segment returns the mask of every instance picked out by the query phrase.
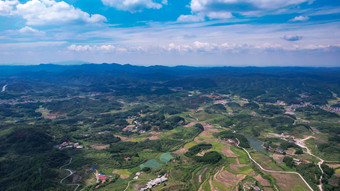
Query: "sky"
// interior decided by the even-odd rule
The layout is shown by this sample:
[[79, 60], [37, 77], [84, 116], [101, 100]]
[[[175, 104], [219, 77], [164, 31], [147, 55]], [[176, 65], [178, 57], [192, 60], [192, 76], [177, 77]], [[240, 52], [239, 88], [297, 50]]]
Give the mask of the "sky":
[[0, 0], [0, 64], [12, 65], [17, 64], [30, 64], [51, 63], [68, 64], [84, 62], [97, 63], [114, 63], [140, 65], [155, 65], [226, 66], [335, 66], [340, 67], [340, 0], [334, 0], [62, 0]]

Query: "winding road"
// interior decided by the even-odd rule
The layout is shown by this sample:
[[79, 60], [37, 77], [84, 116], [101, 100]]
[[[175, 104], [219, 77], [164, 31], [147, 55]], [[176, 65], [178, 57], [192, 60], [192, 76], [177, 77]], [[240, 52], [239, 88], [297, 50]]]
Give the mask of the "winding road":
[[6, 90], [7, 84], [3, 86], [1, 92], [5, 92]]
[[[63, 169], [69, 172], [70, 174], [66, 176], [60, 180], [60, 184], [62, 184], [63, 181], [67, 178], [74, 174], [74, 172], [72, 170], [68, 169]], [[80, 186], [80, 184], [67, 184], [65, 185], [72, 186], [76, 186], [76, 189], [75, 187], [74, 191], [78, 191], [77, 190]], [[71, 164], [72, 160], [72, 157], [71, 157], [68, 163], [60, 167], [60, 168], [58, 169], [63, 170], [61, 169]]]
[[239, 146], [240, 141], [236, 138], [236, 139], [238, 142], [237, 147], [238, 147], [245, 151], [247, 154], [249, 158], [250, 159], [258, 166], [259, 166], [260, 169], [266, 172], [278, 173], [291, 174], [295, 174], [299, 176], [311, 191], [314, 191], [310, 185], [308, 183], [303, 177], [300, 173], [296, 172], [279, 171], [269, 170], [265, 169], [258, 163], [252, 158], [248, 151], [244, 148]]
[[[326, 161], [317, 156], [313, 154], [312, 153], [308, 147], [307, 146], [296, 143], [296, 145], [300, 146], [302, 148], [306, 149], [306, 152], [305, 153], [310, 155], [318, 159], [320, 161], [317, 164], [322, 173], [319, 180], [320, 182], [320, 184], [318, 186], [320, 190], [321, 191], [323, 191], [323, 186], [322, 181], [324, 172], [321, 165], [325, 162], [334, 162], [338, 163], [340, 161]], [[311, 138], [315, 138], [313, 136], [309, 136], [301, 140], [303, 143], [307, 140]]]

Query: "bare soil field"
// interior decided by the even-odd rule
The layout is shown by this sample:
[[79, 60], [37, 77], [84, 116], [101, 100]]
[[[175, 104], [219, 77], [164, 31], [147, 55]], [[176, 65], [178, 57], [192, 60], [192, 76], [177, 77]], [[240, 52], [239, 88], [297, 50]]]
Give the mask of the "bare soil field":
[[121, 179], [125, 179], [129, 178], [129, 175], [123, 175], [118, 173], [118, 171], [116, 168], [115, 171], [114, 169], [112, 173], [117, 174], [121, 175], [120, 176]]
[[247, 166], [249, 165], [244, 164], [230, 164], [230, 169], [235, 171], [237, 172], [241, 171], [237, 168]]
[[232, 152], [230, 148], [230, 144], [227, 143], [223, 145], [227, 146], [226, 147], [222, 149], [221, 148], [221, 152], [227, 156], [228, 157], [232, 157], [236, 158], [237, 156]]
[[190, 122], [190, 123], [184, 126], [185, 127], [189, 127], [193, 126], [197, 124], [197, 122]]
[[263, 186], [271, 186], [270, 182], [269, 181], [265, 179], [259, 174], [260, 175], [255, 176], [254, 178]]
[[243, 179], [247, 176], [246, 175], [238, 174], [237, 175], [229, 172], [225, 170], [224, 171], [224, 167], [214, 175], [214, 181], [223, 185], [229, 188], [231, 188], [236, 185]]
[[90, 145], [91, 148], [99, 149], [100, 150], [107, 149], [110, 145], [109, 144], [105, 145], [101, 145], [93, 144], [95, 145]]
[[284, 155], [275, 153], [276, 154], [271, 155], [271, 156], [276, 162], [281, 163], [283, 162]]
[[118, 135], [113, 135], [120, 138], [121, 140], [122, 141], [127, 142], [131, 140], [131, 138], [126, 137]]
[[328, 164], [330, 163], [326, 164], [330, 167], [335, 169], [340, 168], [340, 164]]
[[182, 148], [178, 150], [173, 152], [175, 154], [180, 155], [185, 153], [189, 150], [186, 148]]
[[309, 190], [305, 184], [298, 175], [292, 174], [288, 174], [274, 173], [270, 173], [276, 180], [276, 184], [279, 186], [280, 190], [288, 191], [293, 190], [294, 186], [298, 185], [302, 187], [303, 185], [304, 190]]

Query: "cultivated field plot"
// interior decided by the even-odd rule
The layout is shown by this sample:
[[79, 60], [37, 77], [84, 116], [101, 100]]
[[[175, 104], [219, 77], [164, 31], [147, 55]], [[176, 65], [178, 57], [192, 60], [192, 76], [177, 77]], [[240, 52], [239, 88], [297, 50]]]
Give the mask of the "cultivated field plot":
[[157, 169], [163, 166], [163, 165], [159, 163], [156, 159], [151, 159], [146, 162], [140, 165], [140, 168], [143, 169], [144, 167], [148, 167], [153, 169]]
[[270, 173], [275, 179], [276, 181], [277, 186], [278, 184], [279, 189], [286, 191], [309, 191], [309, 189], [298, 175], [292, 174], [271, 173]]
[[170, 152], [166, 152], [168, 153], [163, 153], [160, 157], [160, 159], [161, 161], [166, 163], [167, 162], [168, 162], [175, 157], [171, 156]]

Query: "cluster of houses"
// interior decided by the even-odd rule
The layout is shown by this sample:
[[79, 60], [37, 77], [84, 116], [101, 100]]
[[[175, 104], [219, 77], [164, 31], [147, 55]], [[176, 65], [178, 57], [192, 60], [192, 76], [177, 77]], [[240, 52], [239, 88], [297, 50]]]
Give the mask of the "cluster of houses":
[[333, 112], [340, 113], [340, 108], [338, 107], [333, 107], [326, 105], [325, 106], [321, 106], [322, 109]]
[[202, 97], [206, 97], [212, 99], [221, 99], [221, 96], [218, 96], [205, 94], [200, 96]]
[[107, 178], [108, 177], [104, 174], [98, 174], [99, 180], [106, 180]]
[[261, 190], [258, 186], [254, 185], [252, 184], [254, 183], [251, 183], [247, 182], [243, 184], [243, 187], [248, 190], [261, 191]]
[[146, 187], [141, 188], [140, 191], [144, 191], [152, 188], [158, 185], [167, 181], [168, 179], [168, 175], [166, 174], [162, 175], [164, 176], [159, 176], [159, 177], [150, 181], [146, 184]]
[[[122, 129], [122, 131], [130, 131], [135, 132], [139, 129], [138, 128], [145, 124], [148, 124], [148, 121], [144, 122], [143, 123], [136, 120], [132, 122], [135, 123], [130, 125], [129, 125]], [[142, 129], [143, 130], [138, 130], [140, 131], [138, 132], [142, 134], [146, 132], [146, 131]]]
[[100, 135], [102, 135], [111, 133], [111, 131], [107, 130], [103, 131], [97, 133]]
[[270, 146], [268, 148], [269, 151], [274, 152], [281, 153], [281, 154], [285, 151], [283, 149], [278, 147], [279, 148], [275, 148], [275, 149]]
[[61, 150], [67, 148], [76, 148], [80, 149], [85, 147], [84, 146], [79, 144], [80, 143], [68, 142], [64, 142], [58, 145], [56, 145], [53, 147]]

